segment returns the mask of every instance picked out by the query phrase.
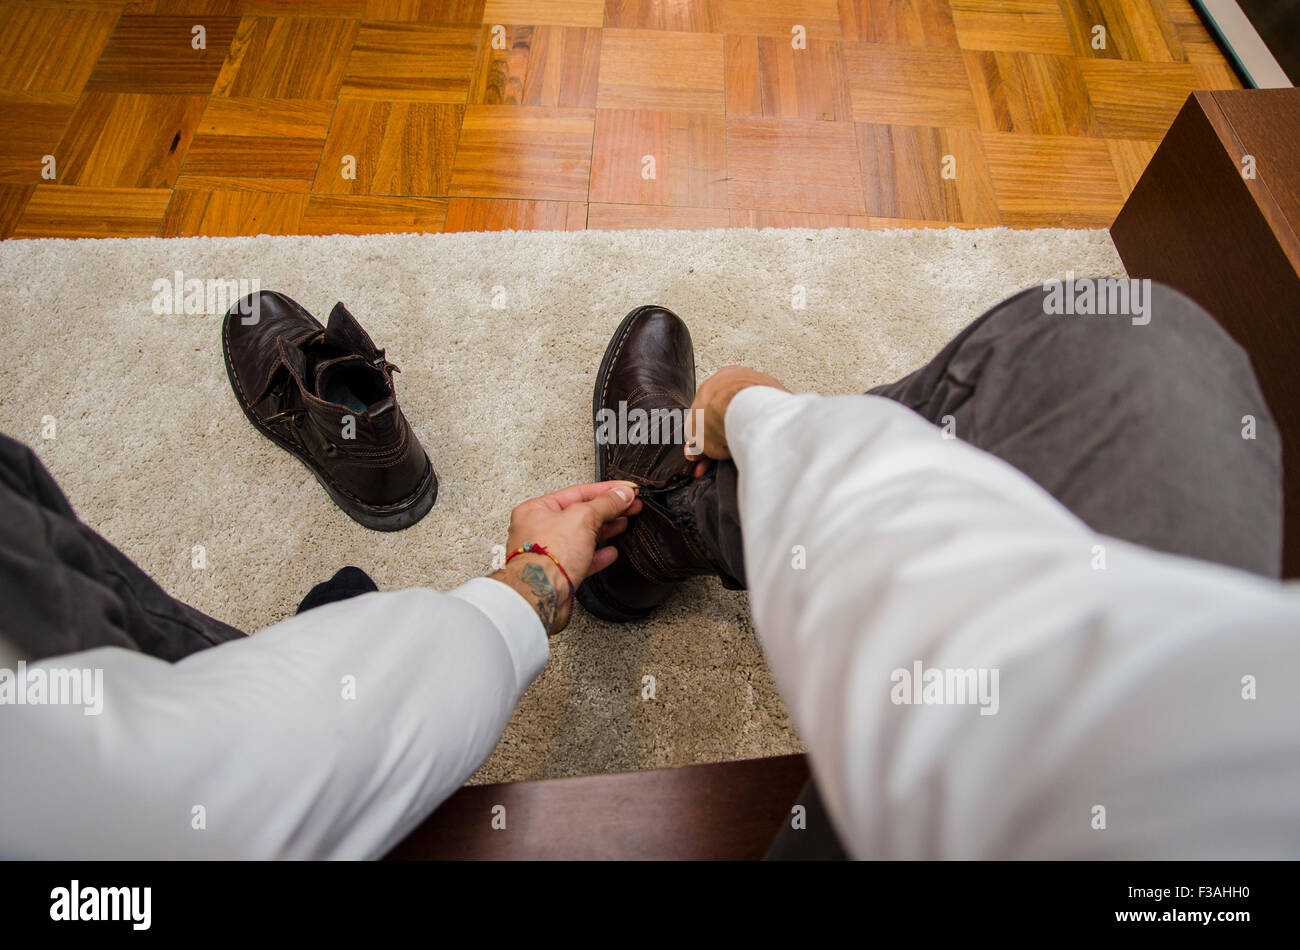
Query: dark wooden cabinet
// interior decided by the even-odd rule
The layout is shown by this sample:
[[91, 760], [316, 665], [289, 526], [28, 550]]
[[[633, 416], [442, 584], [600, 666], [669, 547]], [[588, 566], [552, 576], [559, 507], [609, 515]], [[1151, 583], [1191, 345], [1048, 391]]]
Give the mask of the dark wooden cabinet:
[[1284, 577], [1300, 577], [1300, 365], [1300, 168], [1300, 88], [1198, 92], [1188, 98], [1111, 228], [1111, 236], [1131, 277], [1158, 280], [1180, 290], [1208, 310], [1250, 355], [1266, 399], [1281, 432], [1284, 457]]
[[[397, 860], [540, 859], [619, 860], [756, 860], [762, 857], [791, 813], [791, 809], [810, 773], [804, 755], [789, 756], [602, 775], [466, 787], [459, 790], [388, 856]], [[505, 828], [494, 828], [493, 818], [503, 816]]]

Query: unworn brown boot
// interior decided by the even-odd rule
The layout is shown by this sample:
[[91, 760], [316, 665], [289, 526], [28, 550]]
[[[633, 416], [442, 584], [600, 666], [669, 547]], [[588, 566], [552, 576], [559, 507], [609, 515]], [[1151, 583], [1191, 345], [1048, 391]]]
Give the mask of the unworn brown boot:
[[[576, 598], [594, 615], [613, 622], [640, 619], [665, 601], [685, 578], [720, 572], [670, 513], [665, 499], [690, 481], [692, 465], [684, 455], [686, 417], [695, 394], [694, 353], [688, 328], [678, 316], [663, 307], [647, 306], [631, 311], [619, 326], [609, 344], [596, 378], [592, 409], [596, 431], [595, 480], [622, 479], [641, 485], [642, 512], [631, 519], [628, 529], [612, 541], [620, 553], [613, 565], [583, 581]], [[672, 419], [667, 413], [678, 413], [681, 427], [652, 423], [638, 432], [635, 418]]]
[[365, 527], [392, 532], [419, 522], [435, 503], [438, 481], [431, 462], [398, 406], [392, 376], [396, 370], [342, 303], [337, 303], [324, 327], [300, 305], [280, 293], [265, 291], [239, 301], [224, 317], [222, 336], [224, 360], [237, 402], [253, 425], [276, 444], [301, 460], [343, 511]]

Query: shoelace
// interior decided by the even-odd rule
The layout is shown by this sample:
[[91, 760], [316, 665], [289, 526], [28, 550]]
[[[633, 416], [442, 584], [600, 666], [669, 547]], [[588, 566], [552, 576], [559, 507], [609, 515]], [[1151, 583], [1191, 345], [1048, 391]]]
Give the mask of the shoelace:
[[665, 500], [668, 494], [677, 490], [690, 482], [691, 476], [684, 474], [672, 477], [666, 485], [659, 487], [647, 487], [643, 486], [638, 488], [637, 497], [642, 498], [643, 504], [659, 512], [670, 520], [674, 520], [671, 512], [666, 505]]
[[[307, 413], [307, 408], [300, 407], [276, 412], [262, 421], [264, 425], [274, 425], [282, 423], [289, 423], [296, 428], [300, 428]], [[334, 456], [340, 451], [338, 446], [321, 436], [320, 439], [323, 443], [323, 452], [327, 455]]]
[[278, 424], [282, 422], [289, 422], [296, 427], [301, 426], [302, 420], [306, 413], [306, 408], [295, 408], [275, 413], [263, 420], [264, 424], [271, 425]]

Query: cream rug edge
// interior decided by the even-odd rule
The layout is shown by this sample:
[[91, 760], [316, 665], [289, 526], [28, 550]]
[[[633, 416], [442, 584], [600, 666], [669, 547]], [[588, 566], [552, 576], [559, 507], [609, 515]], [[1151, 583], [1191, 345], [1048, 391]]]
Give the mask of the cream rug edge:
[[[383, 590], [422, 584], [445, 590], [488, 570], [511, 507], [521, 499], [591, 477], [590, 388], [609, 333], [631, 307], [654, 301], [684, 316], [695, 339], [699, 379], [728, 362], [755, 365], [801, 390], [855, 393], [919, 366], [976, 315], [1021, 288], [1066, 275], [1124, 276], [1122, 265], [1105, 230], [899, 229], [499, 232], [434, 235], [8, 241], [0, 243], [0, 340], [11, 357], [0, 370], [0, 430], [35, 447], [84, 520], [135, 559], [174, 595], [250, 632], [287, 616], [308, 588], [348, 562], [368, 570]], [[698, 580], [647, 623], [618, 627], [582, 615], [553, 641], [549, 666], [523, 697], [500, 743], [473, 781], [518, 780], [784, 754], [802, 749], [749, 624], [745, 595]], [[220, 357], [219, 313], [156, 315], [151, 306], [157, 280], [173, 280], [178, 269], [186, 279], [251, 279], [292, 296], [323, 320], [335, 300], [344, 301], [404, 372], [396, 378], [402, 406], [433, 458], [442, 482], [437, 506], [420, 524], [392, 536], [368, 532], [339, 513], [302, 465], [253, 432], [233, 401]], [[205, 568], [191, 567], [196, 544], [204, 550]], [[55, 439], [41, 438], [49, 417], [56, 422]]]

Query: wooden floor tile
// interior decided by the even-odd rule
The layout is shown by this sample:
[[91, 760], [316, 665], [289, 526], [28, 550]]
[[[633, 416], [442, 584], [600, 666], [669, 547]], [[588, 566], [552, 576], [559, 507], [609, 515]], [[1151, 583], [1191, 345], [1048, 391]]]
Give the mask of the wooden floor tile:
[[947, 128], [976, 127], [979, 121], [963, 56], [959, 50], [858, 43], [844, 43], [844, 55], [855, 121], [888, 124], [904, 124]]
[[161, 15], [174, 16], [238, 16], [245, 12], [249, 0], [126, 0], [121, 12], [127, 16], [157, 16]]
[[983, 146], [1000, 214], [1004, 224], [1037, 227], [1108, 227], [1122, 204], [1123, 197], [1105, 141], [1096, 139], [1026, 135], [1011, 133], [983, 133]]
[[304, 194], [266, 193], [247, 191], [224, 192], [191, 190], [175, 190], [159, 230], [159, 237], [272, 235], [300, 233], [301, 223], [309, 196]]
[[357, 21], [347, 19], [295, 17], [246, 17], [241, 20], [230, 50], [212, 93], [217, 96], [293, 99], [333, 99], [338, 95], [346, 62], [359, 28]]
[[479, 31], [466, 27], [446, 27], [399, 23], [364, 23], [360, 29], [347, 62], [339, 94], [341, 98], [363, 98], [383, 100], [411, 100], [451, 104], [465, 104], [474, 70]]
[[446, 217], [448, 200], [444, 198], [363, 195], [357, 196], [332, 196], [314, 195], [309, 198], [297, 233], [312, 234], [436, 233], [441, 231]]
[[670, 113], [666, 111], [603, 109], [596, 114], [589, 200], [600, 203], [667, 204], [667, 181], [672, 163], [670, 152]]
[[865, 213], [855, 131], [852, 123], [739, 117], [727, 119], [728, 200], [733, 208], [856, 214]]
[[59, 183], [106, 188], [171, 188], [178, 176], [206, 103], [203, 96], [86, 93], [81, 97], [55, 153], [59, 163]]
[[1098, 60], [1085, 60], [1080, 63], [1086, 87], [1104, 135], [1109, 138], [1161, 139], [1190, 93], [1201, 85], [1194, 66], [1183, 64], [1153, 64]]
[[[1177, 28], [1164, 7], [1163, 0], [1059, 0], [1061, 10], [1066, 18], [1075, 52], [1089, 58], [1116, 59], [1153, 62], [1183, 62], [1185, 57]], [[1104, 47], [1098, 50], [1094, 45], [1102, 35], [1095, 32], [1097, 26], [1104, 27]]]
[[596, 102], [601, 30], [593, 28], [547, 26], [512, 26], [504, 28], [504, 50], [493, 46], [493, 27], [485, 25], [479, 44], [478, 55], [468, 102], [477, 105], [512, 105], [595, 108]]
[[721, 32], [723, 20], [723, 0], [606, 0], [604, 10], [604, 27], [609, 28], [629, 28], [681, 32]]
[[[957, 222], [944, 222], [897, 218], [885, 218], [873, 216], [849, 216], [848, 227], [870, 230], [912, 229], [921, 228], [945, 228], [953, 227], [961, 229], [971, 229], [987, 226], [985, 225]], [[1014, 229], [1024, 227], [1003, 222], [1002, 226]]]
[[46, 180], [43, 176], [46, 155], [55, 155], [54, 172], [60, 171], [60, 158], [55, 152], [72, 115], [76, 97], [66, 94], [29, 94], [0, 92], [0, 182], [36, 185]]
[[813, 214], [800, 212], [757, 210], [731, 209], [729, 217], [729, 226], [740, 228], [821, 228], [848, 227], [852, 216], [845, 214]]
[[313, 181], [308, 177], [263, 177], [250, 174], [236, 175], [213, 175], [183, 171], [177, 179], [175, 187], [182, 190], [227, 192], [232, 191], [242, 191], [295, 194], [307, 195], [311, 193]]
[[618, 204], [592, 204], [588, 206], [587, 228], [592, 230], [653, 229], [693, 230], [717, 228], [725, 228], [730, 226], [729, 212], [724, 208], [690, 208], [661, 206]]
[[656, 32], [604, 29], [601, 41], [599, 82], [597, 103], [600, 108], [619, 108], [724, 112], [724, 60], [722, 35], [708, 33]]
[[1224, 54], [1196, 11], [1187, 0], [1166, 0], [1165, 9], [1176, 30], [1179, 43], [1183, 49], [1185, 61], [1193, 63], [1225, 63]]
[[483, 22], [484, 0], [366, 0], [363, 19], [371, 21], [413, 21], [448, 26], [470, 26], [477, 27]]
[[1165, 10], [1172, 22], [1178, 25], [1200, 20], [1200, 16], [1190, 0], [1162, 0]]
[[1107, 140], [1108, 149], [1112, 164], [1116, 172], [1121, 192], [1126, 198], [1137, 183], [1159, 144], [1158, 142], [1127, 139]]
[[1233, 68], [1227, 62], [1214, 62], [1197, 63], [1193, 65], [1198, 90], [1226, 90], [1243, 88], [1243, 84]]
[[94, 3], [122, 6], [124, 15], [167, 16], [294, 16], [323, 18], [362, 19], [365, 15], [367, 0], [65, 0], [77, 4]]
[[315, 175], [335, 107], [329, 101], [210, 98], [176, 183], [177, 188], [214, 190], [307, 191]]
[[710, 113], [678, 113], [638, 110], [598, 110], [596, 121], [589, 200], [596, 203], [665, 204], [699, 207], [726, 206], [727, 199], [725, 147], [726, 133], [724, 117]]
[[156, 17], [124, 16], [118, 22], [86, 85], [86, 91], [208, 95], [217, 80], [239, 24], [239, 17], [204, 16], [202, 20], [204, 49], [193, 49], [195, 17]]
[[334, 115], [335, 107], [332, 102], [312, 99], [262, 99], [213, 97], [209, 99], [196, 131], [200, 136], [293, 136], [324, 141]]
[[604, 13], [604, 0], [486, 0], [482, 22], [490, 24], [523, 24], [598, 27], [602, 25]]
[[495, 199], [451, 198], [448, 203], [446, 219], [443, 230], [447, 232], [518, 230], [581, 230], [586, 227], [587, 209], [585, 203], [577, 202]]
[[171, 193], [165, 189], [123, 188], [91, 188], [56, 185], [37, 185], [12, 234], [16, 238], [54, 237], [59, 238], [148, 237], [158, 233]]
[[118, 10], [62, 8], [11, 3], [0, 8], [0, 91], [31, 93], [80, 93], [91, 74], [118, 18]]
[[724, 37], [725, 112], [730, 115], [762, 115], [762, 91], [759, 73], [758, 40], [756, 36], [729, 36]]
[[[465, 107], [423, 102], [389, 102], [340, 100], [312, 189], [317, 194], [436, 196], [448, 194], [452, 167]], [[345, 169], [356, 177], [344, 177]]]
[[[15, 0], [0, 4], [0, 233], [69, 235], [307, 233], [606, 227], [750, 227], [1107, 226], [1191, 90], [1238, 88], [1241, 82], [1188, 0], [67, 0]], [[956, 178], [935, 176], [946, 155], [955, 162]], [[191, 46], [196, 23], [205, 26], [206, 50]], [[1092, 47], [1097, 26], [1105, 28], [1105, 48]], [[58, 177], [41, 177], [52, 155]]]
[[675, 112], [670, 114], [668, 200], [670, 204], [703, 207], [724, 206], [728, 200], [726, 149], [727, 132], [725, 117], [713, 114]]
[[870, 216], [997, 225], [1000, 218], [979, 135], [975, 130], [963, 130], [860, 124], [857, 128], [866, 211]]
[[1076, 135], [1101, 136], [1101, 129], [1086, 90], [1079, 66], [1074, 58], [1036, 54], [983, 51], [969, 51], [964, 54], [981, 127], [985, 131], [1023, 132], [1051, 135]]
[[1067, 23], [1056, 0], [951, 0], [954, 22], [960, 45], [963, 49], [998, 50], [1070, 55], [1074, 52]]
[[[179, 188], [193, 188], [200, 178], [209, 187], [214, 180], [225, 182], [233, 179], [286, 180], [311, 181], [316, 173], [323, 143], [320, 139], [276, 136], [242, 136], [238, 137], [212, 136], [198, 136], [192, 144], [181, 175], [176, 184]], [[256, 190], [305, 191], [307, 186], [296, 188], [288, 184], [282, 189], [272, 189], [264, 184]]]
[[466, 111], [452, 173], [450, 196], [584, 201], [588, 190], [595, 110], [494, 106], [470, 106]]
[[957, 48], [958, 42], [949, 0], [841, 0], [839, 5], [843, 39], [847, 41]]
[[243, 14], [265, 16], [304, 16], [360, 19], [366, 14], [367, 0], [241, 0], [240, 9]]
[[35, 185], [0, 184], [0, 240], [10, 237], [14, 231], [23, 211], [35, 190]]
[[837, 0], [784, 0], [778, 3], [771, 0], [723, 0], [723, 31], [729, 34], [755, 34], [782, 37], [790, 42], [794, 26], [801, 26], [807, 39], [841, 40], [839, 5]]
[[[836, 121], [852, 121], [852, 110], [840, 43], [813, 39], [808, 41], [806, 48], [793, 49], [789, 41], [783, 38], [760, 36], [746, 39], [754, 45], [754, 68], [751, 74], [743, 76], [736, 71], [728, 76], [728, 85], [737, 86], [743, 82], [756, 83], [756, 91], [728, 88], [728, 115], [755, 114], [780, 118], [797, 118]], [[755, 112], [732, 108], [733, 101], [737, 105], [759, 106]], [[744, 55], [746, 62], [750, 55], [747, 51]]]

